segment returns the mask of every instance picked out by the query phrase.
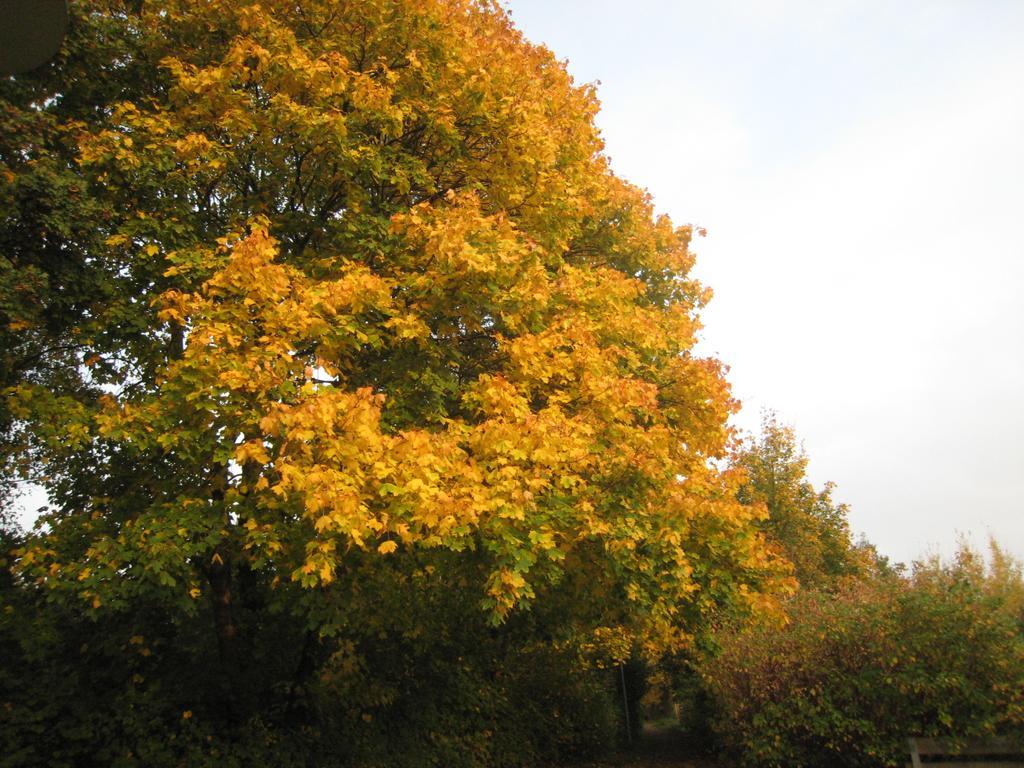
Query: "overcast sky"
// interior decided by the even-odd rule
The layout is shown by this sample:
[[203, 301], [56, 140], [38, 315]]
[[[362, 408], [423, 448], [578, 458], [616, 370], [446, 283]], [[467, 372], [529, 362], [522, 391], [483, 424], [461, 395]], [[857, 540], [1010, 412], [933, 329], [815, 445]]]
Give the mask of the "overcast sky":
[[959, 533], [983, 547], [989, 532], [1018, 557], [1024, 557], [1024, 49], [1024, 2], [846, 1], [506, 0], [514, 20], [530, 40], [548, 45], [581, 83], [599, 81], [600, 125], [616, 173], [651, 191], [659, 211], [708, 228], [708, 238], [696, 242], [699, 276], [716, 294], [705, 313], [703, 350], [729, 363], [735, 393], [745, 404], [737, 424], [756, 429], [760, 408], [772, 408], [798, 431], [810, 456], [813, 482], [836, 481], [838, 499], [851, 505], [851, 525], [893, 559], [907, 562], [928, 552], [952, 553]]

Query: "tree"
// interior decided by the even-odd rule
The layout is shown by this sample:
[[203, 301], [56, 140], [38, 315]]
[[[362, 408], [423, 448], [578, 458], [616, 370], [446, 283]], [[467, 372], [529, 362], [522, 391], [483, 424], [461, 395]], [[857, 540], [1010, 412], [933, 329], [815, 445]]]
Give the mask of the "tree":
[[[691, 352], [707, 291], [689, 276], [691, 229], [657, 218], [646, 195], [611, 174], [593, 121], [598, 105], [591, 87], [578, 87], [546, 49], [526, 43], [497, 5], [484, 1], [134, 2], [73, 3], [70, 39], [52, 66], [0, 84], [6, 129], [0, 150], [5, 290], [4, 420], [15, 438], [6, 460], [47, 487], [53, 509], [13, 559], [18, 582], [98, 621], [145, 606], [163, 621], [195, 631], [209, 611], [210, 637], [190, 640], [199, 654], [211, 652], [213, 694], [231, 720], [245, 719], [286, 683], [288, 705], [343, 647], [342, 637], [399, 621], [381, 608], [454, 583], [460, 598], [505, 633], [531, 605], [548, 640], [582, 646], [610, 635], [655, 654], [684, 642], [706, 612], [726, 601], [764, 609], [788, 581], [757, 530], [758, 510], [735, 502], [738, 475], [713, 468], [726, 449], [731, 401], [720, 363]], [[253, 670], [253, 649], [273, 624], [278, 642], [298, 649], [293, 671]], [[409, 611], [408, 637], [425, 631]]]
[[794, 566], [797, 579], [805, 586], [833, 586], [839, 577], [859, 574], [867, 566], [868, 554], [851, 543], [847, 517], [849, 508], [832, 500], [833, 483], [828, 483], [818, 492], [806, 478], [808, 458], [798, 443], [793, 429], [780, 423], [772, 412], [763, 415], [760, 437], [748, 440], [733, 456], [733, 463], [744, 470], [747, 478], [739, 493], [739, 499], [746, 504], [764, 504], [767, 512], [763, 525], [768, 538], [776, 543]]

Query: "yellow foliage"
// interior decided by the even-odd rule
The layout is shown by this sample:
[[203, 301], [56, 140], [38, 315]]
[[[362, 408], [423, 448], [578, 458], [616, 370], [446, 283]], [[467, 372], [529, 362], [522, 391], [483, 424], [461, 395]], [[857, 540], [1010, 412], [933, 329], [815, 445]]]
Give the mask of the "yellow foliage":
[[[98, 183], [148, 188], [167, 209], [127, 214], [105, 246], [155, 263], [144, 321], [167, 349], [139, 367], [153, 374], [137, 391], [126, 387], [93, 410], [71, 408], [51, 438], [85, 444], [95, 435], [146, 456], [173, 457], [184, 479], [152, 492], [152, 507], [131, 513], [115, 535], [98, 525], [81, 533], [95, 543], [88, 567], [108, 578], [129, 562], [159, 562], [169, 572], [215, 556], [225, 568], [237, 558], [308, 588], [330, 586], [355, 560], [438, 547], [482, 562], [480, 597], [497, 621], [553, 583], [576, 574], [598, 594], [627, 593], [631, 637], [654, 650], [686, 641], [685, 623], [730, 599], [768, 611], [772, 595], [789, 589], [788, 573], [765, 547], [750, 509], [735, 502], [736, 481], [713, 467], [726, 451], [733, 402], [720, 362], [694, 356], [699, 311], [710, 293], [691, 278], [690, 229], [655, 216], [648, 196], [611, 173], [593, 120], [598, 105], [591, 87], [579, 87], [547, 49], [527, 43], [496, 4], [466, 0], [238, 3], [219, 0], [207, 3], [147, 2], [139, 19], [140, 43], [165, 72], [170, 87], [158, 97], [118, 104], [102, 125], [74, 125], [80, 171]], [[183, 596], [197, 596], [192, 578], [172, 580]], [[52, 558], [32, 551], [21, 562], [45, 564]], [[89, 572], [62, 562], [57, 574]], [[36, 391], [20, 402], [43, 402]]]

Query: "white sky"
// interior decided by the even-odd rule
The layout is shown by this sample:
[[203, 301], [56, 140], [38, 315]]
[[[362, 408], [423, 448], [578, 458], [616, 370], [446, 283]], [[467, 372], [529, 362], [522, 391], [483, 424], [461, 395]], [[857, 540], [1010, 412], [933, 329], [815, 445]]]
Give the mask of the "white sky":
[[710, 236], [696, 242], [699, 277], [716, 292], [705, 314], [704, 350], [728, 362], [735, 393], [745, 404], [737, 424], [756, 429], [760, 408], [772, 408], [801, 435], [810, 458], [813, 482], [836, 481], [837, 499], [851, 504], [851, 526], [895, 560], [907, 562], [928, 552], [951, 553], [960, 533], [982, 547], [990, 533], [1019, 558], [1024, 555], [1024, 121], [1024, 3], [1017, 1], [849, 1], [505, 0], [514, 20], [530, 40], [547, 44], [580, 82], [600, 81], [601, 114], [598, 118], [616, 173], [651, 191], [660, 212], [707, 227]]

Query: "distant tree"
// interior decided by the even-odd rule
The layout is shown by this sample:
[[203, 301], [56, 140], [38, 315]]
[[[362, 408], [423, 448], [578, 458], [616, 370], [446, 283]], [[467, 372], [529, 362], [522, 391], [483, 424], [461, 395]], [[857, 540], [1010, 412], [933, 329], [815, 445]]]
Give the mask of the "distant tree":
[[734, 464], [745, 471], [747, 480], [739, 490], [738, 497], [743, 504], [764, 505], [768, 515], [762, 524], [769, 539], [778, 545], [794, 566], [797, 579], [805, 586], [822, 586], [834, 583], [839, 577], [861, 573], [872, 559], [868, 546], [854, 546], [850, 536], [847, 505], [835, 502], [832, 497], [834, 486], [830, 481], [819, 492], [806, 477], [808, 458], [800, 445], [792, 428], [780, 423], [773, 412], [763, 415], [760, 435], [747, 440], [733, 456]]

